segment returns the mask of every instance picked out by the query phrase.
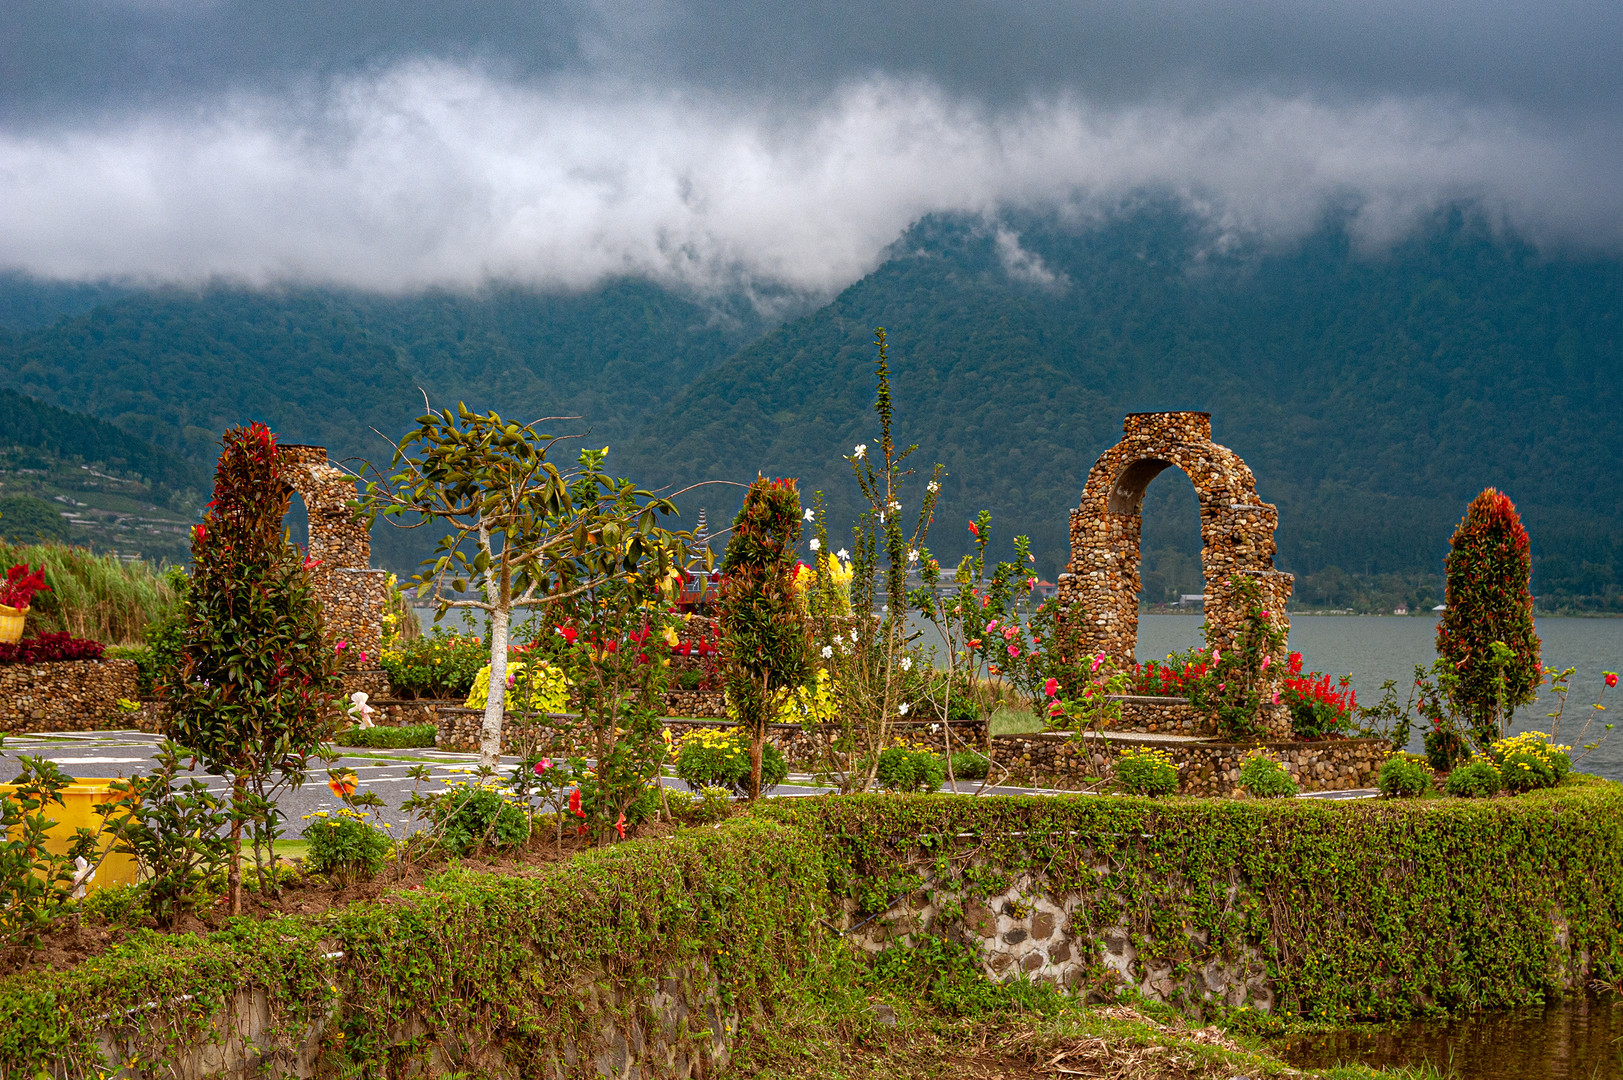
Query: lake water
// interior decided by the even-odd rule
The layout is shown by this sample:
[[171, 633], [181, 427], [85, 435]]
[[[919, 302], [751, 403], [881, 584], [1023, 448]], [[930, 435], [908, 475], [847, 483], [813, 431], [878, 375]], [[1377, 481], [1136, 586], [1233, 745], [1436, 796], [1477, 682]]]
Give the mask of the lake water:
[[1339, 1032], [1289, 1037], [1275, 1047], [1280, 1056], [1298, 1068], [1324, 1068], [1355, 1061], [1373, 1067], [1417, 1067], [1428, 1062], [1450, 1075], [1475, 1080], [1618, 1080], [1623, 1077], [1620, 1043], [1623, 1038], [1623, 1000], [1609, 994], [1599, 997], [1580, 994], [1541, 1008], [1484, 1012], [1441, 1021], [1408, 1023], [1378, 1032]]
[[[1302, 653], [1306, 670], [1351, 675], [1361, 703], [1374, 704], [1384, 680], [1396, 681], [1402, 700], [1406, 700], [1415, 664], [1429, 665], [1435, 658], [1435, 619], [1421, 617], [1292, 615], [1289, 647]], [[1577, 669], [1560, 731], [1561, 742], [1577, 746], [1579, 730], [1603, 686], [1602, 670], [1623, 671], [1623, 619], [1542, 617], [1535, 620], [1545, 667]], [[1201, 615], [1140, 614], [1137, 656], [1142, 662], [1201, 644]], [[1580, 763], [1580, 770], [1623, 781], [1623, 732], [1622, 728]], [[1557, 706], [1545, 685], [1537, 702], [1518, 711], [1515, 731], [1535, 727], [1548, 730], [1547, 714]], [[1593, 741], [1601, 731], [1597, 723], [1583, 742]], [[1409, 748], [1420, 750], [1418, 734]], [[1611, 701], [1623, 701], [1614, 690]]]

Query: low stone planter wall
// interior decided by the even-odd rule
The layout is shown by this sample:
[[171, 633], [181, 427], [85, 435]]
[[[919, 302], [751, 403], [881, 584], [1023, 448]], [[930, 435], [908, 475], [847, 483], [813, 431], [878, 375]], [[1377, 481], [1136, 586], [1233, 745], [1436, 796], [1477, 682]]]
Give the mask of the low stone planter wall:
[[384, 697], [380, 699], [369, 698], [368, 705], [374, 709], [373, 721], [374, 725], [394, 727], [437, 723], [437, 709], [449, 706], [460, 706], [462, 699], [408, 699]]
[[[1216, 717], [1191, 705], [1186, 697], [1122, 695], [1110, 698], [1122, 704], [1121, 722], [1106, 725], [1107, 730], [1129, 732], [1214, 736], [1218, 733]], [[1266, 702], [1260, 711], [1265, 736], [1287, 741], [1291, 736], [1292, 728], [1288, 708]]]
[[17, 734], [48, 731], [74, 731], [130, 728], [139, 714], [121, 710], [116, 703], [120, 700], [137, 701], [136, 662], [126, 659], [52, 661], [47, 663], [0, 665], [0, 732]]
[[[1235, 794], [1241, 758], [1257, 745], [1263, 745], [1281, 761], [1304, 791], [1345, 790], [1372, 786], [1390, 745], [1384, 740], [1374, 739], [1232, 743], [1225, 742], [1173, 743], [1145, 739], [1142, 744], [1168, 751], [1177, 763], [1180, 774], [1179, 794], [1195, 796], [1227, 796]], [[993, 760], [1008, 770], [1007, 776], [994, 770], [994, 777], [1001, 783], [1077, 791], [1093, 785], [1087, 781], [1114, 778], [1114, 762], [1132, 741], [1124, 739], [1089, 738], [1081, 745], [1065, 733], [1038, 733], [1027, 735], [996, 736], [992, 738]]]
[[678, 717], [713, 718], [722, 718], [726, 717], [725, 694], [720, 691], [696, 690], [689, 691], [674, 690], [665, 694], [665, 706], [667, 715]]

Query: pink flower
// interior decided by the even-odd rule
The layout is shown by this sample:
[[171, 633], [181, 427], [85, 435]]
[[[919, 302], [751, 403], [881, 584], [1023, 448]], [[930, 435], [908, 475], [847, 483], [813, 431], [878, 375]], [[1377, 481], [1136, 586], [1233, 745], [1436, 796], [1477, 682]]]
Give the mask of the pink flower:
[[359, 663], [364, 664], [368, 662], [368, 655], [365, 651], [359, 652]]
[[1012, 658], [1017, 658], [1020, 654], [1020, 650], [1014, 645], [1010, 644], [1007, 648], [1007, 653]]
[[1016, 633], [1016, 628], [1012, 626], [1007, 626], [1003, 629], [1002, 634], [1007, 642], [1008, 641], [1012, 640]]
[[1091, 672], [1096, 673], [1104, 663], [1105, 656], [1102, 652], [1095, 655], [1091, 667]]
[[1260, 669], [1266, 671], [1270, 664], [1271, 659], [1268, 655], [1264, 655], [1261, 660]]
[[1272, 704], [1279, 705], [1279, 692], [1275, 691], [1272, 695]]
[[1213, 664], [1220, 662], [1220, 652], [1218, 648], [1214, 647], [1213, 652]]
[[988, 622], [984, 630], [985, 633], [993, 633], [997, 626], [997, 620], [994, 619]]
[[335, 646], [335, 652], [342, 652], [347, 646], [347, 640], [339, 640]]
[[1050, 677], [1044, 684], [1044, 691], [1046, 696], [1050, 698], [1055, 697], [1058, 687], [1057, 678]]
[[553, 766], [549, 758], [541, 758], [534, 766], [532, 771], [536, 775], [540, 775]]
[[1224, 691], [1226, 687], [1226, 683], [1221, 683], [1217, 685], [1217, 689], [1220, 693]]
[[1050, 716], [1060, 716], [1063, 712], [1063, 706], [1057, 700], [1050, 702], [1048, 711]]

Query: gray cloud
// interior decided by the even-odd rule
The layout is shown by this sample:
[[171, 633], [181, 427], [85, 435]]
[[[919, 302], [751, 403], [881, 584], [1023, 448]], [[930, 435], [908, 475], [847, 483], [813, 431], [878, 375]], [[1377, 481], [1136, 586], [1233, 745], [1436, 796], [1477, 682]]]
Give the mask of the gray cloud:
[[[1285, 239], [1315, 225], [1327, 205], [1354, 206], [1359, 237], [1377, 247], [1447, 200], [1470, 200], [1541, 242], [1616, 249], [1623, 241], [1623, 71], [1608, 51], [1623, 35], [1623, 6], [1576, 0], [1555, 3], [1310, 5], [1282, 0], [1188, 0], [1182, 3], [954, 0], [802, 6], [582, 0], [447, 6], [407, 0], [240, 2], [236, 0], [13, 0], [0, 67], [0, 266], [54, 277], [328, 282], [391, 290], [505, 280], [573, 288], [622, 272], [704, 287], [758, 282], [823, 294], [871, 269], [886, 244], [921, 213], [1033, 207], [1086, 218], [1147, 187], [1174, 194], [1224, 232]], [[1005, 261], [1026, 275], [1041, 273], [1012, 239]]]
[[56, 277], [124, 276], [170, 280], [325, 281], [388, 290], [499, 279], [570, 288], [623, 272], [705, 287], [756, 280], [823, 293], [862, 275], [899, 231], [923, 213], [1041, 206], [1085, 216], [1148, 186], [1175, 194], [1222, 230], [1283, 237], [1311, 228], [1329, 203], [1358, 205], [1354, 228], [1377, 245], [1444, 200], [1471, 199], [1533, 236], [1615, 243], [1623, 234], [1605, 160], [1592, 160], [1581, 133], [1541, 130], [1508, 112], [1440, 100], [1395, 98], [1343, 105], [1249, 93], [1203, 107], [1156, 105], [1098, 106], [1069, 95], [996, 110], [921, 82], [865, 79], [802, 108], [748, 107], [732, 96], [648, 90], [606, 80], [563, 81], [542, 89], [453, 64], [411, 63], [298, 100], [237, 96], [215, 106], [0, 136], [0, 266]]

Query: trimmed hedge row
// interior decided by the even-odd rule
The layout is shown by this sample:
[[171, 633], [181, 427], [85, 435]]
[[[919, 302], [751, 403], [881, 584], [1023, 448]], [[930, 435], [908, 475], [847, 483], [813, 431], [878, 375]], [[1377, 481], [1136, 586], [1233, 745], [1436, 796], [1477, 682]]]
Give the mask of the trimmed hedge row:
[[1581, 982], [1593, 971], [1623, 972], [1623, 786], [1576, 776], [1561, 787], [1511, 799], [1362, 801], [1145, 799], [1114, 797], [976, 799], [935, 796], [879, 796], [783, 801], [758, 812], [822, 838], [830, 893], [855, 902], [859, 915], [885, 910], [899, 895], [938, 897], [949, 912], [962, 900], [995, 896], [1029, 874], [1032, 891], [1078, 898], [1073, 927], [1128, 926], [1140, 963], [1155, 959], [1182, 973], [1256, 949], [1266, 962], [1279, 1000], [1290, 1011], [1325, 1019], [1396, 1018], [1437, 1011], [1526, 1004]]
[[744, 819], [717, 829], [691, 830], [670, 838], [600, 849], [517, 878], [453, 867], [424, 886], [328, 915], [237, 922], [207, 938], [149, 933], [71, 970], [34, 973], [0, 982], [0, 1076], [33, 1076], [40, 1068], [68, 1075], [95, 1075], [102, 1031], [116, 1027], [118, 1056], [148, 1063], [193, 1061], [199, 1047], [231, 1041], [219, 1028], [227, 1006], [263, 993], [271, 1030], [264, 1036], [285, 1062], [314, 1047], [321, 1075], [391, 1075], [409, 1059], [430, 1054], [466, 1065], [497, 1060], [521, 1075], [550, 1075], [550, 1062], [593, 1044], [614, 1001], [648, 997], [661, 975], [687, 963], [717, 976], [724, 1004], [756, 1006], [805, 972], [830, 937], [816, 920], [824, 911], [826, 870], [811, 838], [767, 821]]

